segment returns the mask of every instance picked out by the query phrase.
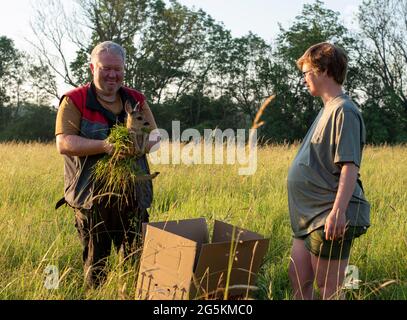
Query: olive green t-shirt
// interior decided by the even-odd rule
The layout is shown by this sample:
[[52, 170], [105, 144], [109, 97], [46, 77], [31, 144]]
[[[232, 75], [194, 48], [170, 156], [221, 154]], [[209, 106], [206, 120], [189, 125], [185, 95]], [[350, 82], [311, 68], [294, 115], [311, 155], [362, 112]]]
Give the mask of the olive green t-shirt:
[[[362, 116], [358, 109], [345, 93], [329, 101], [320, 112], [308, 132], [289, 170], [287, 182], [288, 190], [288, 200], [291, 224], [295, 237], [301, 237], [324, 225], [327, 216], [332, 210], [339, 184], [342, 163], [353, 163], [360, 168], [363, 148], [366, 138], [365, 128]], [[370, 226], [370, 206], [365, 197], [361, 181], [359, 176], [346, 213], [347, 220], [351, 226]]]

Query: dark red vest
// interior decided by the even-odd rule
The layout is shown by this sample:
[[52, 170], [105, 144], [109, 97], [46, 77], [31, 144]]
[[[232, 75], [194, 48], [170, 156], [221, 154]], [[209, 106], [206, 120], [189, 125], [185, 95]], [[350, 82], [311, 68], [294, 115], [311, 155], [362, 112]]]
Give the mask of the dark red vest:
[[[97, 99], [94, 84], [91, 83], [84, 86], [71, 90], [64, 95], [61, 100], [66, 96], [70, 98], [81, 113], [80, 136], [91, 139], [103, 140], [107, 138], [112, 127], [116, 124], [120, 124], [124, 123], [126, 115], [124, 109], [119, 115], [115, 115], [101, 106]], [[96, 189], [94, 180], [92, 174], [93, 166], [104, 154], [83, 157], [70, 156], [64, 155], [65, 165], [64, 175], [65, 181], [65, 191], [64, 196], [65, 200], [71, 207], [89, 209], [92, 207]], [[153, 192], [151, 180], [135, 185], [132, 197], [138, 208], [147, 208], [151, 206]], [[140, 111], [146, 99], [143, 94], [133, 89], [122, 87], [119, 92], [123, 105], [128, 99], [134, 107], [137, 104]], [[137, 161], [138, 166], [147, 174], [151, 173], [145, 155]]]
[[[72, 90], [66, 93], [61, 99], [61, 102], [65, 96], [69, 97], [74, 103], [82, 115], [81, 120], [80, 135], [89, 138], [102, 140], [106, 138], [110, 129], [114, 124], [123, 123], [125, 117], [125, 113], [124, 109], [120, 115], [116, 116], [101, 106], [99, 102], [96, 98], [96, 92], [93, 82], [86, 85]], [[123, 103], [127, 100], [130, 100], [133, 105], [138, 105], [141, 111], [146, 100], [145, 96], [141, 93], [133, 89], [122, 87], [119, 91], [120, 96]]]

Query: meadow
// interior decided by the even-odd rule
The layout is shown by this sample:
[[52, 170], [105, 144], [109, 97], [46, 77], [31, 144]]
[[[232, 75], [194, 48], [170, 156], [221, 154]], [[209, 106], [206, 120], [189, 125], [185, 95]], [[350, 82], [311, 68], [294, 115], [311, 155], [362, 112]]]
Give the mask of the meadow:
[[[0, 147], [0, 299], [135, 299], [136, 268], [123, 263], [119, 255], [113, 253], [109, 261], [110, 270], [106, 284], [99, 289], [88, 291], [84, 290], [80, 243], [74, 224], [74, 216], [72, 210], [64, 206], [56, 211], [53, 207], [63, 194], [63, 158], [57, 152], [54, 144], [24, 143], [3, 143]], [[292, 299], [288, 276], [288, 268], [292, 238], [287, 205], [286, 179], [289, 166], [298, 149], [298, 145], [277, 145], [259, 148], [257, 173], [252, 176], [238, 176], [238, 165], [153, 165], [151, 171], [159, 171], [160, 175], [154, 181], [155, 198], [150, 213], [150, 221], [157, 221], [204, 217], [211, 223], [217, 219], [257, 232], [270, 239], [270, 246], [257, 280], [256, 299]], [[359, 269], [359, 289], [347, 290], [347, 299], [407, 299], [407, 146], [368, 146], [364, 151], [361, 175], [367, 198], [371, 204], [371, 227], [365, 235], [356, 240], [351, 253], [350, 263]], [[44, 285], [44, 271], [48, 265], [56, 265], [59, 270], [60, 281], [58, 289], [49, 290]]]

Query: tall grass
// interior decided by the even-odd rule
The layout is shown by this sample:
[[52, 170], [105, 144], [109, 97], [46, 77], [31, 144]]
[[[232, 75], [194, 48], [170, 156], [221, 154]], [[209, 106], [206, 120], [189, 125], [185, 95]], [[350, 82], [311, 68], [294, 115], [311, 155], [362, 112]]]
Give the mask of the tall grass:
[[[75, 229], [73, 212], [68, 208], [63, 207], [55, 211], [54, 206], [63, 193], [63, 158], [57, 154], [54, 144], [0, 144], [0, 287], [0, 299], [132, 299], [136, 296], [135, 289], [136, 274], [132, 266], [124, 263], [115, 252], [109, 259], [109, 275], [106, 284], [99, 289], [91, 291], [84, 291], [80, 242]], [[269, 249], [257, 281], [259, 289], [256, 295], [258, 299], [292, 299], [288, 276], [288, 268], [292, 241], [287, 204], [286, 179], [289, 166], [298, 149], [298, 145], [276, 145], [258, 149], [258, 170], [254, 176], [238, 176], [238, 165], [152, 165], [152, 171], [161, 171], [160, 175], [154, 180], [155, 196], [149, 217], [153, 221], [204, 217], [211, 223], [217, 219], [260, 233], [271, 239]], [[371, 204], [371, 218], [372, 226], [365, 235], [357, 239], [351, 253], [350, 264], [358, 266], [361, 281], [360, 287], [347, 293], [348, 299], [407, 299], [407, 147], [399, 146], [366, 147], [362, 164], [361, 175], [367, 197]], [[44, 287], [44, 271], [47, 265], [54, 265], [58, 267], [61, 279], [59, 289], [49, 290]]]

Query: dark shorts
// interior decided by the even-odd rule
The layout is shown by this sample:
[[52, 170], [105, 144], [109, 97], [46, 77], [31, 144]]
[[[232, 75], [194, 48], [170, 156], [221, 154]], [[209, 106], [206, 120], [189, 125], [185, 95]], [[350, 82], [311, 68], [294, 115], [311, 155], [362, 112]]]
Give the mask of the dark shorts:
[[335, 240], [326, 240], [325, 237], [324, 227], [321, 227], [302, 237], [296, 237], [299, 239], [304, 240], [305, 246], [312, 254], [320, 258], [337, 260], [348, 259], [350, 254], [351, 249], [354, 239], [358, 237], [367, 232], [367, 227], [357, 226], [349, 226], [344, 235], [341, 239]]

